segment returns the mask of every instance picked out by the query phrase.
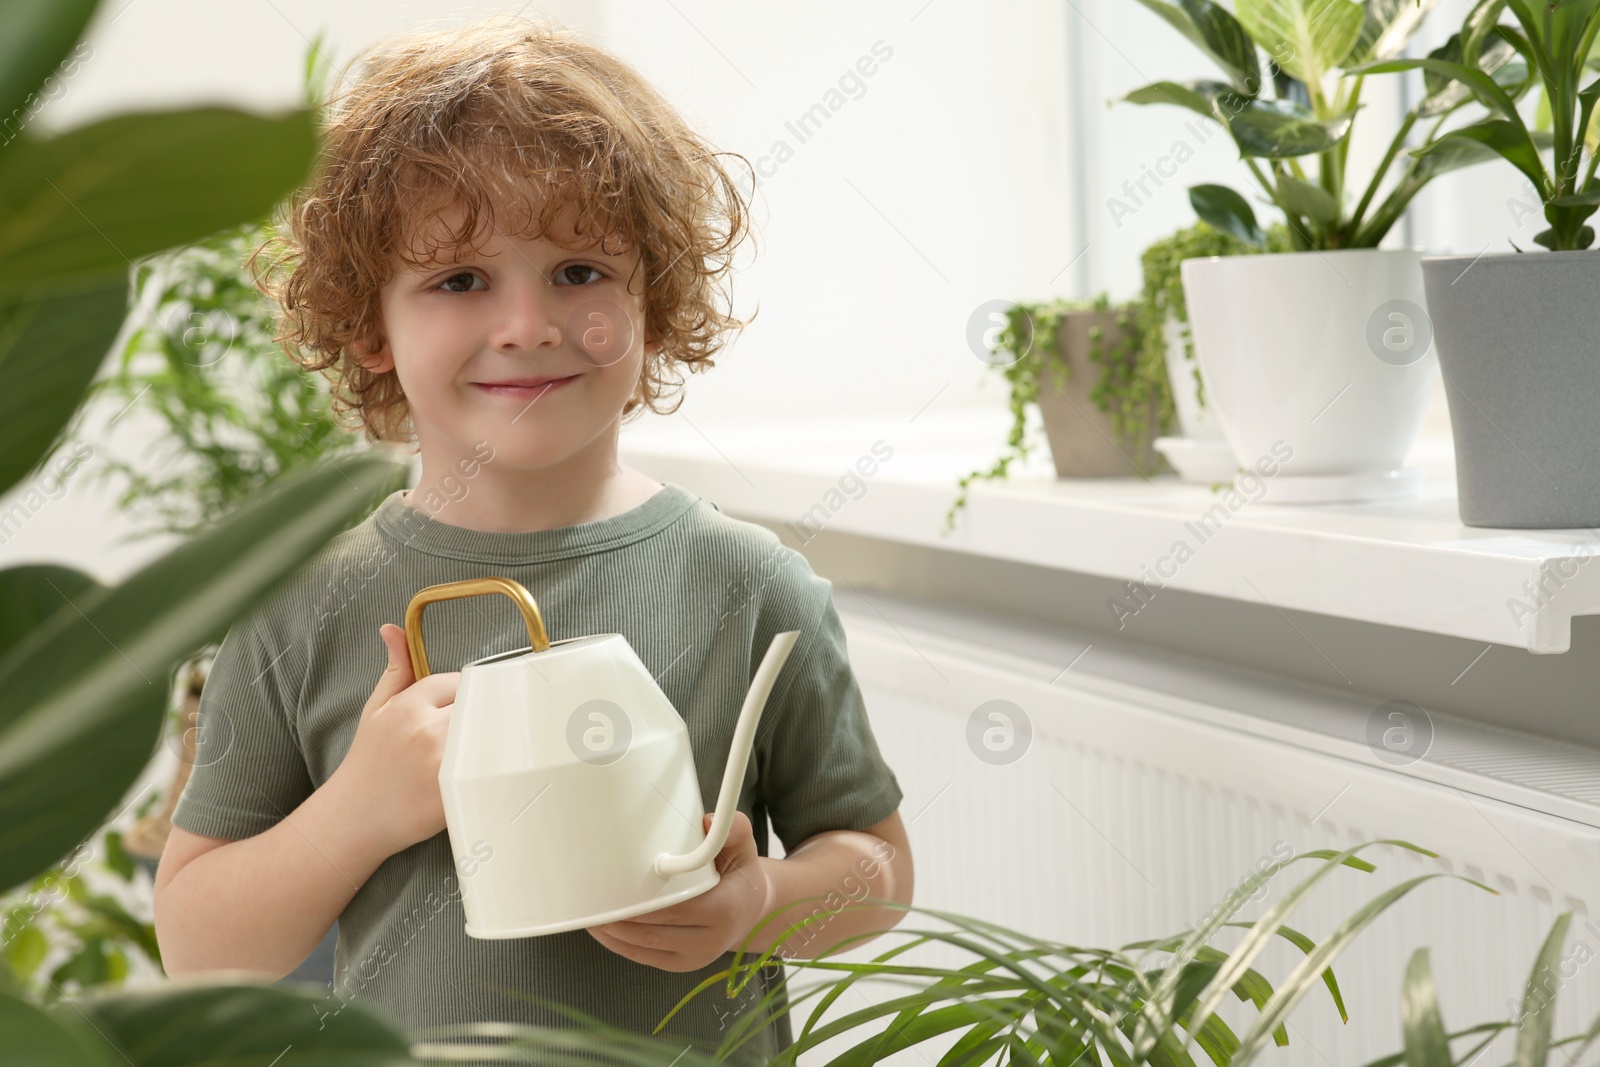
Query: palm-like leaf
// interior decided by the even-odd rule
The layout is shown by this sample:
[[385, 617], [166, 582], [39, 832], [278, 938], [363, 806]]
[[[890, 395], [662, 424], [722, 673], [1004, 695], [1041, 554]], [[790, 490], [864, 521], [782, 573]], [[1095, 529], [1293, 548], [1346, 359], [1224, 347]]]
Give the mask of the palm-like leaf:
[[[1186, 934], [1105, 950], [1056, 943], [971, 917], [871, 898], [846, 907], [887, 907], [928, 915], [949, 924], [953, 930], [893, 929], [891, 935], [907, 939], [866, 961], [786, 959], [787, 965], [828, 976], [808, 989], [790, 990], [790, 1000], [762, 1005], [793, 1011], [817, 999], [793, 1044], [768, 1065], [790, 1067], [810, 1048], [865, 1031], [831, 1061], [837, 1067], [864, 1067], [935, 1038], [958, 1034], [940, 1064], [978, 1065], [1001, 1055], [1014, 1064], [1190, 1065], [1189, 1044], [1197, 1045], [1213, 1065], [1246, 1064], [1263, 1036], [1288, 1044], [1284, 1017], [1314, 984], [1324, 984], [1342, 1017], [1345, 1007], [1330, 965], [1367, 923], [1424, 880], [1454, 875], [1426, 875], [1385, 891], [1320, 943], [1285, 925], [1286, 915], [1331, 871], [1345, 865], [1367, 872], [1375, 868], [1356, 855], [1370, 843], [1342, 852], [1320, 850], [1295, 857], [1322, 863], [1254, 924], [1230, 919], [1277, 868], [1251, 873], [1202, 923]], [[661, 1024], [663, 1028], [688, 1000], [721, 986], [732, 997], [776, 958], [777, 947], [818, 919], [813, 916], [784, 924], [769, 914], [749, 937], [773, 924], [781, 927], [770, 949], [750, 957], [739, 950], [728, 968], [700, 983]], [[1305, 955], [1300, 965], [1277, 987], [1250, 964], [1272, 938], [1287, 939]], [[1259, 1015], [1246, 1037], [1238, 1037], [1217, 1017], [1209, 995], [1218, 990], [1255, 1005]], [[904, 986], [906, 992], [831, 1015], [847, 991], [864, 981]], [[712, 1058], [738, 1055], [765, 1024], [754, 1010], [733, 1026]], [[931, 944], [950, 945], [972, 958], [962, 967], [913, 964], [912, 951]], [[1207, 943], [1227, 925], [1246, 929], [1245, 941], [1227, 953]], [[1168, 957], [1153, 969], [1143, 962], [1153, 954]], [[1405, 842], [1388, 843], [1431, 855]]]
[[1402, 1028], [1407, 1064], [1411, 1067], [1455, 1067], [1449, 1043], [1440, 1015], [1427, 948], [1419, 948], [1411, 957], [1404, 977], [1402, 991]]

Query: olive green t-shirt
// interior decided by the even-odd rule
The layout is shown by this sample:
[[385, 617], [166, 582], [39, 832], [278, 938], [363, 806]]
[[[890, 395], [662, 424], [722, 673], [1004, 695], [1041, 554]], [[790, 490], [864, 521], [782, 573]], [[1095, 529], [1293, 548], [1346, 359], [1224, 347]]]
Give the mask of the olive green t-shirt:
[[[622, 633], [686, 722], [703, 800], [714, 807], [742, 700], [773, 635], [790, 629], [801, 633], [765, 705], [737, 806], [751, 818], [761, 855], [767, 855], [767, 820], [789, 853], [819, 831], [867, 828], [897, 811], [903, 793], [874, 740], [827, 581], [764, 527], [732, 518], [684, 487], [670, 482], [643, 503], [617, 517], [523, 534], [476, 531], [437, 520], [393, 493], [363, 522], [337, 536], [316, 558], [227, 633], [201, 696], [201, 750], [172, 822], [195, 834], [238, 840], [270, 829], [328, 780], [348, 750], [363, 708], [387, 662], [379, 626], [402, 623], [410, 598], [425, 586], [476, 577], [506, 576], [524, 585], [538, 602], [550, 641], [610, 632]], [[648, 1033], [694, 986], [732, 961], [731, 952], [700, 971], [674, 973], [632, 961], [604, 947], [585, 930], [519, 939], [481, 940], [466, 935], [457, 866], [445, 831], [389, 857], [355, 894], [342, 914], [328, 1016], [352, 1001], [379, 1009], [405, 1029], [492, 1020], [570, 1027], [571, 1020], [518, 994], [555, 1000], [624, 1028]], [[509, 597], [483, 596], [434, 603], [424, 617], [431, 670], [443, 673], [497, 653], [528, 648], [526, 625]], [[784, 980], [775, 965], [731, 1000], [720, 983], [700, 993], [674, 1017], [662, 1034], [714, 1047], [734, 1021]], [[790, 1020], [783, 1015], [748, 1050], [764, 1057], [793, 1042]]]

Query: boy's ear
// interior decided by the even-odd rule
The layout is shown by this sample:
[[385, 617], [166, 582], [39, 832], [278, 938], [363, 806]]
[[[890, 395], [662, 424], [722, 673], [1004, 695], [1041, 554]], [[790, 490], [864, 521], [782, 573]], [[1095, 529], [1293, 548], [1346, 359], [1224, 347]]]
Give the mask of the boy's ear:
[[387, 341], [374, 351], [364, 339], [355, 339], [351, 346], [359, 363], [371, 373], [384, 373], [394, 369], [395, 363]]

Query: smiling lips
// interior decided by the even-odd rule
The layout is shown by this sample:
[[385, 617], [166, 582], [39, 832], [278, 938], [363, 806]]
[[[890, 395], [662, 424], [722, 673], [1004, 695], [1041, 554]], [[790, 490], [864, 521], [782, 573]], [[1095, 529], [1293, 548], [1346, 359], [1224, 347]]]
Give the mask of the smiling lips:
[[488, 394], [523, 398], [540, 397], [575, 380], [578, 375], [556, 378], [531, 378], [511, 379], [490, 383], [474, 382], [473, 386]]

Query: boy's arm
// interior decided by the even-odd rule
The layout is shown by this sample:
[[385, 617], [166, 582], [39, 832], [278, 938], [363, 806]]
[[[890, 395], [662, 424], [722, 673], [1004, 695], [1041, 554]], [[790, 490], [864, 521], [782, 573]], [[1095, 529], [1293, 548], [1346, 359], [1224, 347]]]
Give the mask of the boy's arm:
[[772, 946], [787, 927], [809, 916], [810, 922], [787, 938], [778, 954], [787, 957], [816, 958], [836, 949], [844, 951], [860, 946], [899, 923], [907, 912], [887, 906], [866, 907], [856, 903], [869, 897], [911, 904], [914, 888], [914, 864], [903, 821], [897, 812], [862, 831], [838, 830], [815, 833], [782, 859], [759, 858], [770, 888], [766, 912], [781, 911], [750, 940], [750, 948], [760, 952]]
[[[281, 978], [304, 961], [366, 880], [389, 856], [446, 830], [438, 774], [460, 672], [436, 673], [415, 681], [402, 627], [387, 623], [379, 629], [389, 660], [363, 710], [348, 752], [328, 780], [262, 833], [234, 840], [197, 834], [175, 825], [157, 872], [154, 907], [156, 931], [168, 975], [213, 970], [243, 970]], [[279, 805], [261, 793], [271, 807]]]
[[[678, 972], [704, 968], [725, 953], [741, 947], [764, 952], [788, 926], [809, 915], [814, 920], [787, 938], [781, 955], [809, 957], [862, 944], [896, 924], [906, 912], [899, 907], [858, 905], [869, 896], [909, 904], [913, 890], [912, 856], [897, 812], [863, 831], [835, 830], [813, 833], [782, 860], [759, 856], [749, 817], [740, 810], [716, 864], [720, 877], [718, 884], [696, 897], [650, 913], [587, 928], [607, 948], [639, 963]], [[756, 936], [745, 939], [769, 912], [781, 909], [781, 916], [764, 926]], [[714, 816], [706, 812], [702, 825], [708, 830]], [[860, 940], [845, 945], [840, 942], [860, 934]]]
[[155, 882], [155, 919], [165, 970], [169, 976], [218, 969], [243, 970], [279, 980], [304, 961], [329, 930], [359, 888], [387, 857], [356, 833], [356, 823], [342, 813], [350, 809], [338, 791], [342, 788], [337, 774], [282, 821], [260, 835], [233, 841], [191, 833], [175, 826], [162, 855]]

